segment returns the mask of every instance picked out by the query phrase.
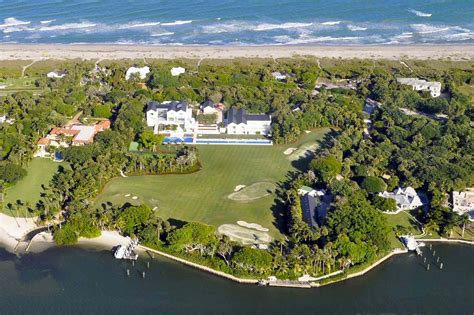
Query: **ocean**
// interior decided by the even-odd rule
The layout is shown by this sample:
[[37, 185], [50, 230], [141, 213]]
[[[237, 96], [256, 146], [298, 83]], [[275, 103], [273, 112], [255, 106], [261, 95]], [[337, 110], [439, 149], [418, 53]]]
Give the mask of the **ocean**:
[[84, 43], [174, 45], [288, 45], [303, 44], [340, 45], [455, 44], [474, 43], [474, 0], [401, 0], [395, 1], [355, 0], [308, 0], [300, 1], [278, 0], [240, 1], [222, 0], [126, 1], [110, 0], [99, 1], [87, 0], [59, 0], [55, 1], [35, 0], [10, 1], [0, 0], [0, 43], [58, 43], [79, 44]]

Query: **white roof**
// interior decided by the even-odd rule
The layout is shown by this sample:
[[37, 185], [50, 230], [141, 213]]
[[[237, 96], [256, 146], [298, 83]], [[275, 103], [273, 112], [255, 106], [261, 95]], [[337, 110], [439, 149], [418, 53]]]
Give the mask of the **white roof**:
[[397, 78], [397, 80], [399, 83], [413, 86], [416, 85], [421, 85], [427, 87], [437, 87], [441, 88], [441, 84], [440, 82], [432, 81], [427, 81], [422, 79], [414, 78]]
[[73, 130], [78, 130], [79, 132], [74, 138], [74, 140], [81, 141], [87, 141], [92, 140], [95, 134], [95, 126], [87, 126], [79, 125], [75, 125], [70, 128]]
[[132, 75], [135, 74], [139, 74], [140, 79], [145, 79], [147, 74], [150, 72], [150, 68], [147, 66], [139, 68], [135, 67], [130, 67], [127, 71], [125, 76], [126, 80], [129, 80]]
[[171, 70], [172, 77], [173, 76], [177, 76], [181, 74], [185, 73], [185, 68], [181, 67], [173, 67]]

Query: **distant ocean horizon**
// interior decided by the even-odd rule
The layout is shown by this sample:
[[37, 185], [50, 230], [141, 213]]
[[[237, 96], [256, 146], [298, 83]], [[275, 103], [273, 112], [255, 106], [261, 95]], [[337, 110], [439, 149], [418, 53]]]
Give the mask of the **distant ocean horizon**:
[[0, 1], [0, 44], [13, 43], [112, 44], [173, 45], [293, 45], [299, 44], [366, 45], [439, 44], [474, 44], [474, 0], [431, 0], [368, 1], [354, 0], [312, 1], [266, 0], [256, 1], [242, 0], [238, 1], [220, 0], [196, 1], [186, 0], [164, 1], [114, 1], [72, 0], [46, 1], [42, 0], [28, 1]]

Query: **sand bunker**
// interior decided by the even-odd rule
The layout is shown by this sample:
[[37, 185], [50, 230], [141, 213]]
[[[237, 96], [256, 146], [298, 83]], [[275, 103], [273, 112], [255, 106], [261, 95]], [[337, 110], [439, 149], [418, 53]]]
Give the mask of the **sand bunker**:
[[241, 220], [237, 221], [237, 224], [240, 226], [251, 229], [254, 229], [258, 231], [264, 232], [268, 232], [270, 230], [267, 228], [265, 228], [260, 225], [261, 224], [252, 223], [248, 223], [245, 221], [239, 221]]
[[236, 201], [246, 202], [256, 200], [270, 195], [274, 192], [276, 188], [275, 184], [268, 182], [258, 182], [244, 188], [236, 192], [229, 194], [228, 197], [230, 199]]
[[284, 155], [289, 155], [293, 153], [293, 152], [297, 150], [297, 148], [289, 148], [284, 151]]
[[126, 194], [123, 196], [127, 197], [130, 197], [130, 194]]
[[132, 198], [133, 200], [137, 200], [138, 198], [138, 196], [133, 196]]
[[311, 143], [313, 144], [304, 145], [300, 147], [288, 156], [288, 158], [292, 161], [299, 160], [299, 159], [313, 155], [316, 150], [319, 146], [319, 144], [315, 143]]
[[265, 232], [257, 231], [245, 228], [238, 225], [232, 224], [224, 224], [218, 227], [218, 233], [228, 236], [231, 240], [247, 245], [256, 244], [269, 244], [274, 239]]
[[246, 185], [238, 185], [234, 188], [234, 192], [237, 192], [246, 187]]

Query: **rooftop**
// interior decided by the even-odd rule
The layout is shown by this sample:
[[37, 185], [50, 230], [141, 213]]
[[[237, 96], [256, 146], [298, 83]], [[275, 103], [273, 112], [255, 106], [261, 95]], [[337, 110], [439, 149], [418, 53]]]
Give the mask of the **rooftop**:
[[177, 111], [186, 111], [188, 106], [187, 102], [181, 101], [177, 101], [165, 102], [161, 103], [154, 101], [152, 101], [148, 103], [147, 107], [147, 111], [154, 110], [162, 109]]
[[249, 121], [271, 121], [271, 119], [270, 115], [264, 114], [251, 114], [247, 113], [245, 109], [240, 108], [240, 109], [234, 108], [236, 107], [231, 107], [227, 112], [227, 122], [228, 124], [232, 123], [239, 124], [243, 123], [246, 124], [248, 120]]

